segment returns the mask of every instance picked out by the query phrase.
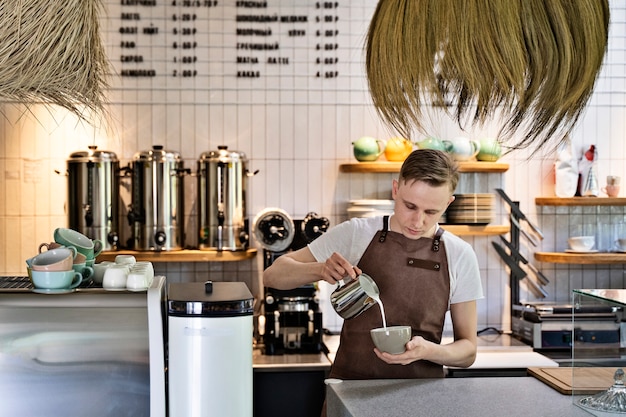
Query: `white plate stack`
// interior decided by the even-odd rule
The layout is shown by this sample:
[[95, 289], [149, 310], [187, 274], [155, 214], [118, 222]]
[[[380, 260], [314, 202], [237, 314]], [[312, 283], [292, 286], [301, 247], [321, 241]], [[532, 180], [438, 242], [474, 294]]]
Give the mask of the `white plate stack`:
[[372, 217], [384, 215], [389, 215], [393, 214], [394, 200], [376, 199], [363, 199], [359, 200], [350, 200], [348, 205], [347, 212], [349, 218], [360, 217]]
[[463, 224], [486, 225], [493, 221], [494, 213], [494, 194], [488, 193], [473, 193], [469, 194], [456, 194], [455, 199], [446, 212], [446, 220], [448, 224]]

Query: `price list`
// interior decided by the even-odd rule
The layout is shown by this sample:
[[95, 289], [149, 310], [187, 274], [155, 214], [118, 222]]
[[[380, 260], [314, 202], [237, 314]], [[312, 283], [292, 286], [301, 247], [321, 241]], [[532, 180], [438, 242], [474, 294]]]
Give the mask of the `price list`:
[[112, 88], [121, 90], [140, 89], [248, 90], [289, 89], [293, 90], [348, 88], [350, 84], [341, 80], [354, 76], [354, 63], [362, 67], [364, 36], [374, 5], [351, 6], [347, 0], [325, 1], [285, 0], [263, 1], [230, 0], [106, 0], [106, 21], [103, 25], [108, 55], [116, 75]]

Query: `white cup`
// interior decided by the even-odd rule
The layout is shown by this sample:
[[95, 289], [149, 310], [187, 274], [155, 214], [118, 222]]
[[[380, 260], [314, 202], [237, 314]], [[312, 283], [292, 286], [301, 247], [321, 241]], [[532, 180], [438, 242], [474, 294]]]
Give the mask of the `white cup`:
[[104, 273], [102, 285], [104, 289], [109, 290], [122, 290], [126, 288], [127, 277], [129, 273], [129, 269], [126, 265], [117, 264], [109, 266]]
[[618, 238], [617, 240], [616, 238], [615, 244], [617, 248], [620, 252], [626, 252], [626, 238]]
[[120, 254], [122, 255], [117, 255], [115, 258], [115, 263], [118, 264], [123, 264], [134, 265], [136, 262], [136, 258], [132, 255], [126, 255]]
[[94, 264], [93, 267], [94, 271], [94, 275], [93, 279], [94, 283], [98, 285], [102, 285], [104, 276], [104, 274], [107, 268], [113, 265], [115, 265], [115, 263], [110, 261], [102, 261], [102, 262]]
[[592, 250], [595, 244], [595, 236], [577, 236], [575, 237], [571, 237], [568, 239], [568, 243], [571, 249], [575, 251], [586, 252]]
[[136, 262], [136, 263], [131, 269], [131, 271], [141, 270], [145, 272], [149, 282], [151, 282], [154, 276], [154, 268], [152, 263], [151, 262], [143, 261], [139, 261], [141, 262]]
[[127, 275], [126, 288], [132, 291], [137, 291], [146, 290], [148, 287], [148, 281], [146, 273], [142, 271], [132, 271]]

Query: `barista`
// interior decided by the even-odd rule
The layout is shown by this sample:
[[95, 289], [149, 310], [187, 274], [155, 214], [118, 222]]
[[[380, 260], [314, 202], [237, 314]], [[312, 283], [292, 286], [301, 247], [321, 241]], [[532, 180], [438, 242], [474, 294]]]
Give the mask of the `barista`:
[[[443, 366], [469, 367], [475, 360], [477, 341], [476, 300], [482, 298], [482, 290], [476, 254], [468, 243], [439, 227], [437, 221], [454, 199], [454, 193], [459, 177], [457, 165], [447, 153], [434, 150], [421, 149], [412, 152], [402, 165], [398, 179], [392, 180], [392, 194], [395, 204], [393, 215], [368, 218], [354, 218], [336, 226], [304, 248], [281, 256], [263, 274], [264, 286], [280, 289], [291, 289], [320, 280], [335, 284], [342, 279], [354, 279], [362, 272], [371, 276], [379, 287], [388, 325], [411, 325], [412, 337], [402, 354], [384, 353], [375, 348], [369, 334], [371, 328], [382, 327], [380, 309], [371, 308], [355, 318], [344, 321], [339, 347], [330, 373], [331, 377], [343, 379], [416, 378], [443, 377]], [[450, 312], [454, 333], [454, 342], [440, 345], [446, 311]]]

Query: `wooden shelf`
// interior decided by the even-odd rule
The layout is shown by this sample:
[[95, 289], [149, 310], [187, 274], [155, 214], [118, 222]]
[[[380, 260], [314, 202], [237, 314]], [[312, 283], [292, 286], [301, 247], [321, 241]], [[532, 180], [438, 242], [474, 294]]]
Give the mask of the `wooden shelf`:
[[102, 252], [97, 258], [97, 262], [108, 261], [114, 261], [117, 255], [133, 255], [139, 261], [147, 261], [155, 263], [164, 262], [221, 262], [242, 261], [256, 257], [257, 249], [249, 249], [245, 251], [227, 251], [205, 250], [183, 250], [163, 251], [159, 252], [153, 251], [134, 251], [130, 250], [108, 251]]
[[445, 230], [458, 236], [483, 236], [502, 235], [507, 233], [510, 231], [510, 227], [507, 225], [487, 225], [483, 226], [465, 225], [441, 224], [440, 226]]
[[569, 198], [549, 197], [537, 197], [535, 200], [535, 204], [539, 206], [621, 206], [626, 205], [626, 198], [618, 197], [573, 197]]
[[607, 252], [599, 253], [591, 253], [585, 254], [561, 252], [537, 252], [533, 255], [537, 261], [543, 262], [565, 264], [626, 264], [626, 253], [611, 253]]
[[[399, 172], [403, 162], [374, 161], [376, 162], [359, 162], [343, 164], [340, 165], [340, 171], [348, 173], [395, 173]], [[474, 172], [497, 173], [505, 172], [509, 169], [509, 165], [505, 163], [474, 161], [467, 162], [459, 162], [459, 172]]]

